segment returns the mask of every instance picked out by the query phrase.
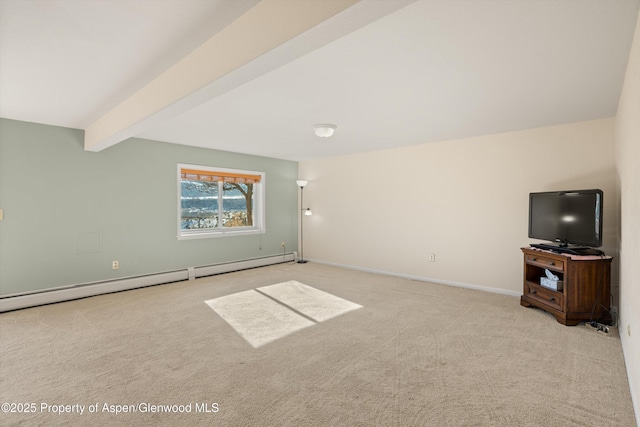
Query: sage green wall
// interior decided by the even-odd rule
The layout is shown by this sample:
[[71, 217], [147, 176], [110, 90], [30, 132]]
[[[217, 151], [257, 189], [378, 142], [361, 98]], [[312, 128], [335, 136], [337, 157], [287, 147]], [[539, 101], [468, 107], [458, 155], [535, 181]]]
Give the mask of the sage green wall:
[[[132, 138], [99, 153], [83, 151], [83, 131], [4, 119], [0, 119], [0, 208], [4, 209], [4, 220], [0, 221], [0, 294], [5, 295], [89, 282], [148, 274], [283, 253], [280, 242], [286, 242], [288, 252], [297, 249], [297, 162], [258, 157]], [[262, 171], [266, 172], [266, 234], [177, 241], [177, 194], [176, 163], [183, 163]], [[111, 270], [112, 260], [119, 260], [120, 270]]]

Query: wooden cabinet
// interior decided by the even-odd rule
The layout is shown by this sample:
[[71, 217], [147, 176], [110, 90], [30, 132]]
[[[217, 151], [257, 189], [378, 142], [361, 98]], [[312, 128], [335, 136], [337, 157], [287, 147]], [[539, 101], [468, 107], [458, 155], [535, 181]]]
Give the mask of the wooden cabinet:
[[[596, 320], [609, 324], [610, 294], [611, 257], [601, 256], [580, 256], [565, 254], [561, 254], [529, 248], [521, 248], [524, 255], [523, 294], [521, 298], [521, 305], [527, 307], [536, 307], [544, 310], [554, 315], [557, 321], [565, 325], [576, 325], [582, 321]], [[552, 290], [540, 285], [540, 277], [546, 277], [545, 269], [551, 270], [562, 282], [562, 290]]]

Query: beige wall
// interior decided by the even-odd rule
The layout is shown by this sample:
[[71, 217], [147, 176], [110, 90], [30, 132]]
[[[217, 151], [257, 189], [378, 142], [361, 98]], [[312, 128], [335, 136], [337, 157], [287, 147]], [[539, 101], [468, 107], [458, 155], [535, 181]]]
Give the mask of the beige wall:
[[620, 214], [621, 218], [620, 239], [620, 332], [637, 420], [640, 426], [640, 163], [640, 14], [636, 26], [635, 34], [618, 109], [615, 125], [616, 162], [621, 198]]
[[[313, 216], [304, 218], [304, 256], [311, 260], [465, 286], [483, 288], [519, 296], [522, 290], [522, 254], [519, 249], [531, 242], [527, 235], [529, 192], [597, 188], [604, 190], [604, 250], [615, 257], [613, 283], [617, 284], [618, 199], [616, 195], [614, 155], [614, 118], [499, 134], [340, 157], [299, 162], [299, 177], [310, 180], [304, 195], [305, 205], [313, 210]], [[436, 253], [436, 262], [428, 262], [428, 253]]]

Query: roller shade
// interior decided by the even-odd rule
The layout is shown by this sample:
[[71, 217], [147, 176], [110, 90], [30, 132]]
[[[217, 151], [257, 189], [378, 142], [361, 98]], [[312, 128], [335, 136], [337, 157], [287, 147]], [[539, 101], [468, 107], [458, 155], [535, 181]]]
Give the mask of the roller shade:
[[260, 175], [236, 173], [217, 171], [212, 171], [191, 169], [181, 168], [181, 179], [186, 180], [206, 182], [217, 182], [221, 181], [231, 183], [242, 183], [249, 184], [258, 183], [262, 180]]

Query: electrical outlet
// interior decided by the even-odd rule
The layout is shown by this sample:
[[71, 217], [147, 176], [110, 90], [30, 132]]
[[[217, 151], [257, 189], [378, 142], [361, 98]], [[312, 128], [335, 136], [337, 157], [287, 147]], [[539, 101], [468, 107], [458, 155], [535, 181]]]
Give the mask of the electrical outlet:
[[279, 245], [283, 248], [286, 248], [285, 242], [281, 242], [281, 245]]
[[433, 254], [429, 254], [428, 256], [428, 260], [431, 262], [435, 262], [435, 254], [431, 253]]
[[112, 269], [115, 270], [119, 269], [119, 261], [116, 260], [112, 262]]

